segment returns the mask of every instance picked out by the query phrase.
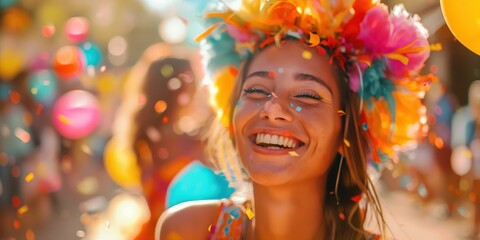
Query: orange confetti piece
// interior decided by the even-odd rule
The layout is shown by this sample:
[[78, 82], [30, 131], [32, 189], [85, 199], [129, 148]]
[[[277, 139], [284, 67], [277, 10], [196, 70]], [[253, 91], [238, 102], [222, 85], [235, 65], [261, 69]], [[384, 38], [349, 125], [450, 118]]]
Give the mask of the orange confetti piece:
[[212, 226], [212, 224], [210, 224], [208, 228], [208, 232], [211, 232]]
[[302, 57], [305, 59], [310, 60], [312, 57], [312, 53], [306, 50], [305, 49], [302, 53]]
[[310, 34], [308, 42], [311, 46], [317, 46], [321, 43], [319, 35], [315, 34], [311, 32], [310, 33]]
[[30, 229], [28, 229], [25, 234], [26, 234], [26, 240], [35, 240], [35, 236], [34, 232]]
[[60, 121], [61, 122], [66, 125], [70, 125], [70, 122], [68, 118], [61, 114], [58, 116], [58, 118]]
[[350, 147], [350, 142], [346, 139], [344, 139], [344, 144], [348, 147]]
[[27, 205], [25, 205], [23, 206], [17, 210], [17, 213], [20, 215], [22, 215], [28, 211], [29, 209]]
[[34, 174], [35, 173], [31, 172], [25, 176], [25, 182], [28, 182], [26, 183], [31, 182], [34, 178]]
[[339, 115], [342, 116], [346, 115], [346, 113], [342, 110], [338, 110]]
[[18, 230], [20, 227], [20, 221], [17, 219], [16, 218], [13, 222], [13, 226], [15, 230]]
[[250, 219], [248, 220], [252, 220], [253, 219], [255, 214], [253, 212], [249, 207], [246, 211], [247, 217]]
[[163, 117], [161, 121], [163, 122], [161, 123], [168, 123], [168, 117]]
[[440, 51], [444, 48], [443, 47], [441, 43], [432, 43], [434, 44], [430, 44], [430, 50], [433, 51]]
[[19, 93], [17, 91], [13, 91], [10, 96], [11, 98], [12, 103], [17, 104], [19, 103], [21, 98]]
[[217, 23], [215, 24], [210, 27], [205, 31], [196, 37], [195, 38], [194, 40], [197, 42], [199, 42], [209, 35], [216, 29], [220, 26], [221, 23]]
[[297, 153], [294, 151], [289, 151], [289, 154], [292, 156], [298, 157], [299, 156], [298, 153]]

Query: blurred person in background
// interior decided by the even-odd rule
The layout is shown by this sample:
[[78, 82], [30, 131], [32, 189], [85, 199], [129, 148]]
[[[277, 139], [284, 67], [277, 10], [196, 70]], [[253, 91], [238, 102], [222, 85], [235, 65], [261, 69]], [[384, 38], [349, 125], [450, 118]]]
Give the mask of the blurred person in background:
[[467, 138], [467, 145], [472, 153], [472, 157], [473, 163], [471, 172], [473, 176], [473, 184], [472, 191], [474, 194], [474, 222], [472, 236], [475, 239], [480, 239], [480, 172], [480, 81], [478, 80], [473, 82], [470, 86], [469, 91], [469, 106], [471, 113], [472, 121], [466, 124]]
[[[60, 190], [62, 184], [59, 167], [59, 156], [60, 146], [58, 134], [54, 131], [50, 117], [51, 110], [34, 99], [30, 90], [29, 82], [33, 72], [23, 70], [17, 77], [2, 85], [10, 88], [2, 98], [0, 105], [1, 116], [0, 127], [2, 131], [0, 138], [1, 161], [0, 165], [1, 171], [0, 178], [3, 191], [0, 195], [2, 204], [2, 211], [9, 212], [14, 215], [2, 214], [2, 227], [7, 227], [8, 231], [3, 229], [1, 233], [7, 233], [12, 230], [22, 233], [29, 229], [34, 229], [46, 223], [54, 212], [55, 207], [58, 207], [58, 200], [55, 193]], [[13, 230], [11, 227], [13, 221]]]
[[[115, 123], [113, 138], [131, 136], [130, 144], [134, 152], [136, 162], [140, 169], [141, 181], [141, 189], [150, 209], [150, 220], [143, 227], [136, 239], [153, 239], [155, 226], [158, 218], [168, 205], [167, 200], [167, 189], [175, 176], [188, 166], [198, 169], [198, 164], [202, 162], [202, 171], [208, 168], [204, 166], [204, 156], [203, 143], [199, 136], [202, 135], [202, 127], [211, 115], [210, 110], [198, 88], [199, 83], [196, 76], [200, 73], [195, 68], [198, 61], [196, 52], [192, 49], [160, 43], [152, 46], [146, 50], [143, 56], [132, 69], [124, 86], [125, 92]], [[177, 184], [183, 185], [179, 188], [194, 192], [196, 187], [178, 178], [189, 179], [188, 172], [183, 171], [185, 176], [177, 176]], [[208, 196], [208, 190], [201, 198], [218, 198], [214, 195]], [[198, 196], [191, 196], [194, 200], [198, 200]], [[196, 165], [191, 165], [194, 161]]]

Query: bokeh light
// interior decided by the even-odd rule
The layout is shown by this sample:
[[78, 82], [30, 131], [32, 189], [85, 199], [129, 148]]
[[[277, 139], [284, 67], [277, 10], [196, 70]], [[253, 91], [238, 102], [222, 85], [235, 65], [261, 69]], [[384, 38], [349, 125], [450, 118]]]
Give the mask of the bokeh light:
[[177, 17], [172, 17], [164, 20], [163, 20], [159, 26], [159, 34], [162, 40], [168, 43], [173, 44], [178, 44], [184, 41], [187, 35], [187, 30], [185, 22], [181, 18]]

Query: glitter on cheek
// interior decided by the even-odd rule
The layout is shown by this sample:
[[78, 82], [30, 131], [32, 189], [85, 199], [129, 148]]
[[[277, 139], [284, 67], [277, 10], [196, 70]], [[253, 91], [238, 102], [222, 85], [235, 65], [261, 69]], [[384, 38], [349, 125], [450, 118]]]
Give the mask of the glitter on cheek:
[[294, 109], [298, 112], [301, 112], [302, 110], [303, 109], [299, 106], [298, 106]]
[[292, 156], [297, 157], [300, 155], [296, 152], [294, 151], [290, 151], [288, 153]]
[[282, 68], [278, 68], [277, 72], [278, 70], [278, 73], [283, 73], [284, 71], [284, 69]]
[[290, 102], [289, 105], [289, 106], [293, 108], [294, 106], [294, 104]]

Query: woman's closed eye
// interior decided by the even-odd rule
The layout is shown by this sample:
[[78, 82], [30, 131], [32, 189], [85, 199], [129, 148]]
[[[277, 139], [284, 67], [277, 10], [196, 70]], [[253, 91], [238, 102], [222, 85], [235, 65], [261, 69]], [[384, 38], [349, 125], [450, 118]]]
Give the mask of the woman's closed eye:
[[264, 89], [255, 87], [251, 87], [243, 90], [244, 91], [244, 95], [257, 99], [265, 98], [266, 97], [270, 97], [271, 95], [272, 94], [268, 91]]
[[307, 92], [302, 92], [294, 96], [294, 97], [299, 99], [303, 101], [309, 101], [306, 103], [317, 103], [322, 101], [323, 99], [324, 98], [314, 92], [310, 92], [306, 91]]

